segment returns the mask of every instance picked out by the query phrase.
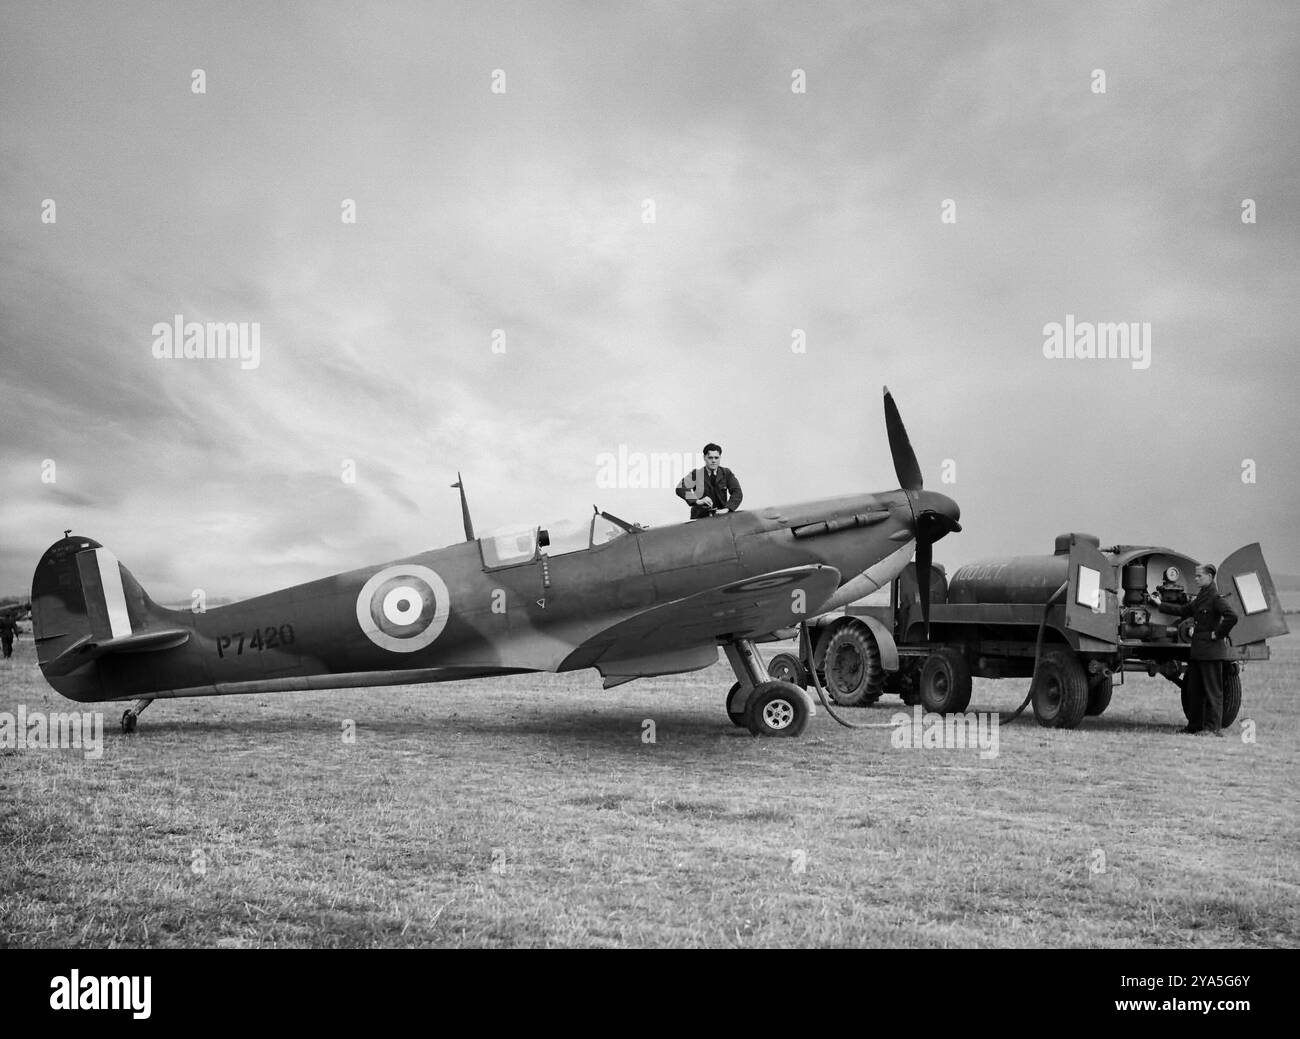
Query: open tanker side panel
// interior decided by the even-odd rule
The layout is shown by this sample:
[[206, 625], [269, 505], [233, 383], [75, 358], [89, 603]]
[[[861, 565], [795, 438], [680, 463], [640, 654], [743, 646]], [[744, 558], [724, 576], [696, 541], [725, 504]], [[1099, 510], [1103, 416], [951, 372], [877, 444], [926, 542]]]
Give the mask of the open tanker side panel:
[[1282, 605], [1258, 543], [1253, 543], [1233, 552], [1219, 567], [1216, 578], [1217, 589], [1238, 616], [1238, 620], [1228, 638], [1234, 646], [1242, 646], [1289, 633]]
[[1116, 591], [1115, 569], [1110, 560], [1094, 545], [1086, 541], [1076, 540], [1071, 544], [1068, 562], [1068, 586], [1065, 604], [1065, 624], [1068, 629], [1112, 644], [1118, 641], [1119, 607]]

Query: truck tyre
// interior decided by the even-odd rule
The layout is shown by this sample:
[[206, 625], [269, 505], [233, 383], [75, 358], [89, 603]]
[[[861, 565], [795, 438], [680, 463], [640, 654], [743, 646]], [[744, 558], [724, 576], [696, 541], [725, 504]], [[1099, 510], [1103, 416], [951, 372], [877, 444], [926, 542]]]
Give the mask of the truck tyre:
[[1052, 649], [1043, 654], [1033, 688], [1033, 710], [1039, 724], [1048, 727], [1069, 729], [1077, 726], [1087, 711], [1089, 700], [1088, 682], [1082, 664], [1072, 650]]
[[790, 683], [779, 681], [768, 681], [757, 686], [745, 709], [745, 724], [754, 735], [785, 737], [797, 737], [804, 731], [810, 715], [806, 695], [802, 690]]
[[836, 703], [843, 706], [867, 706], [879, 699], [884, 691], [884, 673], [880, 652], [873, 634], [865, 625], [853, 623], [843, 625], [831, 636], [826, 648], [823, 670], [826, 690]]
[[[1242, 690], [1240, 674], [1240, 665], [1234, 661], [1224, 663], [1222, 682], [1223, 700], [1222, 704], [1221, 727], [1226, 729], [1237, 719], [1242, 701]], [[1186, 675], [1180, 684], [1180, 700], [1185, 717], [1190, 725], [1193, 719]]]
[[919, 684], [920, 702], [927, 711], [946, 714], [964, 712], [969, 704], [972, 684], [969, 665], [963, 651], [950, 647], [940, 647], [926, 659], [921, 671]]
[[786, 681], [796, 685], [804, 689], [808, 688], [809, 682], [806, 668], [796, 655], [788, 652], [783, 652], [775, 655], [767, 665], [768, 674], [773, 680]]
[[1236, 720], [1241, 706], [1242, 698], [1242, 690], [1239, 664], [1235, 662], [1227, 662], [1224, 666], [1224, 672], [1222, 681], [1223, 695], [1221, 727], [1226, 729]]
[[1089, 683], [1088, 698], [1086, 716], [1101, 716], [1110, 704], [1113, 690], [1113, 677], [1097, 675]]
[[920, 703], [919, 675], [920, 671], [919, 663], [913, 658], [907, 658], [902, 663], [898, 672], [886, 675], [886, 692], [896, 694], [905, 705], [914, 706]]

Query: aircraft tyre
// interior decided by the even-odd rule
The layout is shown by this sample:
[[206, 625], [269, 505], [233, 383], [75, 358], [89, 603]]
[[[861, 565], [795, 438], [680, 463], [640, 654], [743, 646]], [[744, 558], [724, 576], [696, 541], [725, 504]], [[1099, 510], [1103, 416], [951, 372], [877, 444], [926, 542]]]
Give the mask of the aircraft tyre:
[[792, 683], [780, 681], [769, 681], [758, 686], [749, 700], [745, 712], [745, 724], [754, 735], [782, 737], [797, 737], [805, 730], [810, 714], [805, 693]]
[[121, 726], [123, 734], [132, 734], [136, 732], [137, 728], [138, 716], [135, 711], [129, 709], [123, 713], [121, 721]]
[[1043, 654], [1033, 687], [1032, 700], [1033, 710], [1038, 723], [1044, 727], [1072, 729], [1077, 726], [1087, 711], [1089, 695], [1087, 678], [1081, 663], [1072, 651], [1052, 648]]
[[796, 655], [787, 652], [783, 652], [775, 655], [767, 665], [768, 674], [774, 680], [789, 682], [807, 690], [809, 681], [806, 668]]
[[919, 684], [920, 692], [920, 702], [925, 710], [943, 714], [964, 712], [969, 704], [972, 685], [969, 665], [963, 652], [953, 647], [940, 647], [926, 659], [921, 671]]
[[875, 637], [865, 625], [853, 623], [841, 626], [831, 637], [826, 646], [823, 671], [826, 690], [837, 705], [845, 706], [867, 706], [877, 701], [885, 692], [885, 674]]
[[1109, 676], [1098, 675], [1093, 677], [1089, 683], [1088, 700], [1086, 711], [1086, 716], [1099, 716], [1104, 713], [1111, 701], [1113, 690], [1113, 679]]

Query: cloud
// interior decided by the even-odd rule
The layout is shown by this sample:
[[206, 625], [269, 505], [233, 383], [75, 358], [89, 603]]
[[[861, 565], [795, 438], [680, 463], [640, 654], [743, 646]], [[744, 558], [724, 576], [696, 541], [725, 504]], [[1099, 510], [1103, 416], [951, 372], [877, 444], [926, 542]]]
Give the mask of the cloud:
[[[0, 588], [25, 583], [42, 549], [69, 524], [111, 546], [150, 588], [244, 595], [460, 540], [454, 472], [463, 472], [479, 528], [584, 514], [592, 503], [649, 523], [682, 518], [670, 490], [596, 487], [596, 456], [605, 451], [687, 452], [719, 439], [754, 505], [894, 485], [879, 406], [881, 383], [893, 388], [931, 484], [952, 458], [966, 531], [942, 545], [945, 560], [1044, 550], [1059, 530], [1092, 528], [1105, 540], [1164, 542], [1213, 558], [1260, 538], [1276, 571], [1300, 572], [1294, 425], [1295, 221], [1297, 14], [1265, 3], [1230, 12], [1172, 5], [999, 8], [840, 5], [453, 5], [259, 10], [75, 6], [7, 9], [0, 38], [0, 120], [6, 128], [0, 216]], [[1070, 312], [1083, 320], [1152, 322], [1153, 367], [1043, 359], [1042, 326]], [[150, 329], [180, 313], [190, 320], [259, 322], [261, 365], [153, 359]], [[1258, 201], [1259, 223], [1240, 222], [1241, 199]], [[1244, 458], [1258, 463], [1258, 484], [1240, 482]], [[44, 198], [57, 201], [57, 224], [39, 221]], [[194, 67], [206, 70], [208, 93], [190, 92]], [[357, 224], [340, 221], [343, 199], [356, 201]], [[1097, 67], [1107, 71], [1106, 95], [1089, 90]], [[791, 92], [793, 69], [805, 70], [808, 93]], [[57, 484], [41, 482], [43, 460], [57, 463]], [[489, 90], [496, 68], [506, 70], [506, 94]], [[958, 222], [938, 219], [950, 197]]]

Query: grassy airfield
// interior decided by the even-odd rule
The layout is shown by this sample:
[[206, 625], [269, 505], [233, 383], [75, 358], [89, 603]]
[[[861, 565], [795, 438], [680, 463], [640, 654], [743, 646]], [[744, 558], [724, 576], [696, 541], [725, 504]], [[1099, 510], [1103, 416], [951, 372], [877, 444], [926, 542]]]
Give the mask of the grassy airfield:
[[[756, 739], [727, 722], [721, 701], [733, 678], [725, 664], [689, 675], [643, 680], [605, 693], [594, 671], [415, 687], [156, 702], [142, 717], [137, 736], [121, 736], [119, 706], [105, 705], [103, 757], [88, 761], [80, 750], [0, 750], [0, 946], [1030, 946], [1295, 947], [1300, 941], [1296, 781], [1300, 776], [1300, 634], [1272, 641], [1273, 659], [1245, 671], [1242, 719], [1225, 740], [1174, 735], [1182, 719], [1173, 685], [1131, 675], [1105, 716], [1063, 733], [1039, 728], [1028, 715], [999, 731], [999, 757], [983, 760], [977, 750], [893, 749], [889, 729], [843, 730], [820, 710], [802, 740]], [[29, 633], [0, 667], [0, 712], [72, 710], [39, 676]], [[1028, 682], [976, 680], [971, 709], [1011, 711], [1024, 697]], [[903, 707], [891, 696], [874, 708], [847, 712], [854, 720], [885, 722]], [[1253, 723], [1255, 743], [1242, 741], [1242, 722]], [[355, 742], [343, 740], [347, 719], [355, 721]]]

